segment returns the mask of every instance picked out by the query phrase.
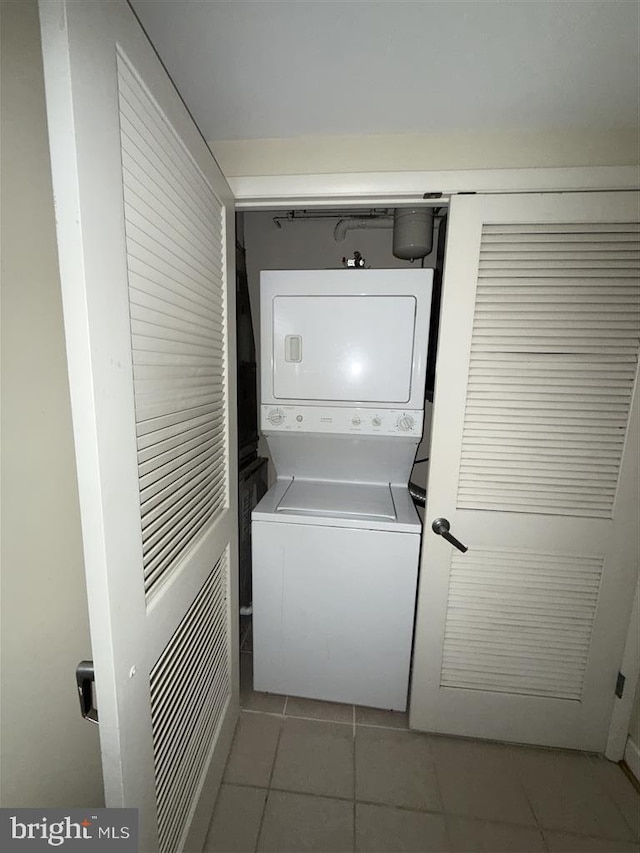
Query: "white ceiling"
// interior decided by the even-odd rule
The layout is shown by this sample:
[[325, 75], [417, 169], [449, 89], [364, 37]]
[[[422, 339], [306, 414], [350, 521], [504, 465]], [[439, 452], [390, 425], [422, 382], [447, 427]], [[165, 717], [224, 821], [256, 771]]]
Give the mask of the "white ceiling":
[[602, 130], [638, 126], [639, 34], [640, 3], [636, 0], [132, 0], [133, 6], [206, 138], [210, 141], [324, 135], [585, 129]]

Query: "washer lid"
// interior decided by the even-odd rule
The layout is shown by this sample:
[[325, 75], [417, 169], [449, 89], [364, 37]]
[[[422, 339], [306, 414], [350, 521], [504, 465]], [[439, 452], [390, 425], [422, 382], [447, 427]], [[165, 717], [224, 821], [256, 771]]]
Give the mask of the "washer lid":
[[305, 515], [335, 516], [367, 519], [390, 520], [395, 521], [397, 517], [389, 484], [365, 484], [294, 479], [277, 506], [275, 511]]

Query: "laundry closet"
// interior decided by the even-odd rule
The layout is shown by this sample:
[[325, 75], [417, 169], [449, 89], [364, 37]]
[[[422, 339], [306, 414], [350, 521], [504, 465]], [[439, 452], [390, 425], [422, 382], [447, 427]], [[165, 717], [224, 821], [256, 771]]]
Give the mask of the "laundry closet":
[[[255, 690], [402, 710], [406, 709], [421, 529], [416, 505], [424, 506], [446, 215], [442, 203], [410, 209], [356, 209], [250, 212], [238, 215], [238, 361], [241, 650], [253, 653]], [[255, 366], [247, 362], [247, 353], [256, 353]], [[297, 334], [284, 334], [285, 325]]]
[[[416, 494], [427, 485], [411, 662], [409, 723], [418, 730], [620, 754], [611, 746], [623, 673], [619, 672], [637, 577], [637, 495], [638, 411], [637, 196], [633, 193], [568, 193], [456, 195], [435, 215], [436, 238], [423, 267], [435, 271], [422, 439], [410, 477]], [[260, 348], [260, 270], [337, 270], [350, 263], [346, 274], [356, 276], [365, 269], [422, 269], [422, 264], [393, 257], [392, 227], [364, 227], [392, 210], [246, 212], [238, 227], [245, 250], [256, 351]], [[275, 680], [273, 688], [258, 675], [255, 688], [281, 693], [286, 687]], [[256, 454], [269, 457], [263, 429]], [[353, 595], [353, 619], [357, 621], [359, 596]], [[434, 394], [436, 338], [439, 374]], [[275, 469], [269, 468], [269, 486], [275, 482]], [[301, 634], [309, 622], [297, 622]]]

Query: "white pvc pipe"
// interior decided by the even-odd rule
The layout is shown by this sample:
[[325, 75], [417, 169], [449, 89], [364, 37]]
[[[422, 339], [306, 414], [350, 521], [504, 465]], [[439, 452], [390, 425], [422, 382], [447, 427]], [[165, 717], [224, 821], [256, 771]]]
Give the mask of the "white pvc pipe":
[[361, 219], [347, 218], [340, 220], [336, 225], [334, 231], [334, 239], [337, 241], [344, 241], [347, 231], [352, 230], [384, 228], [393, 228], [393, 216], [382, 215], [382, 216]]

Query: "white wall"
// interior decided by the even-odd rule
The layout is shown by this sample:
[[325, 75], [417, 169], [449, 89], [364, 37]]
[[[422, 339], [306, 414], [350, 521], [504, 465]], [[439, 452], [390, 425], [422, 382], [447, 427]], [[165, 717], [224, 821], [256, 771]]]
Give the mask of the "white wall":
[[210, 142], [211, 147], [226, 177], [392, 171], [418, 171], [609, 166], [637, 165], [640, 142], [640, 128], [630, 128], [608, 132], [584, 130], [517, 133], [487, 133], [357, 136], [324, 136], [288, 139], [254, 139]]
[[[248, 282], [258, 365], [258, 384], [260, 375], [260, 330], [259, 285], [260, 271], [272, 269], [309, 269], [342, 268], [342, 256], [351, 257], [357, 249], [372, 268], [409, 268], [412, 264], [394, 257], [392, 253], [392, 229], [356, 230], [347, 232], [345, 240], [336, 242], [333, 233], [340, 216], [331, 219], [284, 222], [279, 229], [274, 222], [274, 216], [281, 217], [287, 214], [282, 211], [269, 212], [244, 212], [244, 243], [246, 251]], [[418, 450], [418, 458], [428, 455], [428, 441], [430, 429], [430, 405], [427, 405], [424, 438]], [[413, 479], [424, 487], [426, 481], [427, 465], [415, 466]], [[425, 260], [425, 266], [429, 267], [435, 264], [437, 242], [434, 234], [434, 251]], [[261, 435], [259, 446], [259, 455], [268, 456], [266, 443]], [[273, 482], [273, 468], [269, 475]]]
[[91, 657], [62, 317], [46, 124], [37, 6], [35, 0], [2, 0], [1, 10], [2, 256], [2, 610], [1, 634], [2, 666], [1, 794], [4, 807], [99, 807], [104, 803], [97, 727], [81, 718], [74, 674], [77, 662]]

